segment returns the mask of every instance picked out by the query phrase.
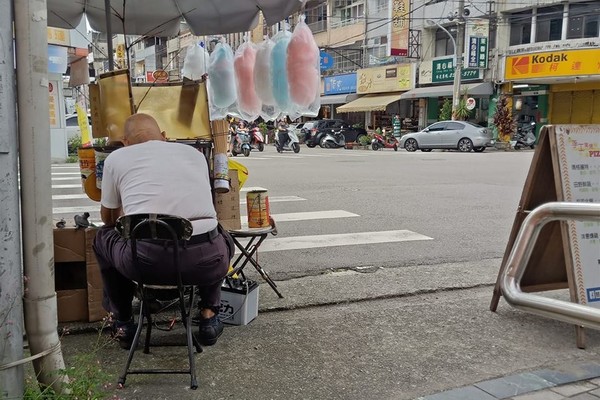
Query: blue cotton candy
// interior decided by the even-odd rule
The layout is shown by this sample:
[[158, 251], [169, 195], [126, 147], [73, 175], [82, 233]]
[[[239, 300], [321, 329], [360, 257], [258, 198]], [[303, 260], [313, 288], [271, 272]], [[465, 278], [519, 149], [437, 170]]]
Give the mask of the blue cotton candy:
[[276, 42], [271, 54], [271, 72], [273, 96], [279, 108], [284, 112], [288, 109], [290, 101], [287, 72], [287, 49], [290, 41], [289, 32], [288, 35], [282, 35]]
[[208, 72], [208, 77], [210, 84], [210, 98], [214, 107], [222, 109], [230, 106], [235, 103], [237, 98], [236, 87], [236, 83], [233, 64], [233, 60], [234, 56], [231, 48], [228, 44], [218, 43], [213, 52], [210, 56]]

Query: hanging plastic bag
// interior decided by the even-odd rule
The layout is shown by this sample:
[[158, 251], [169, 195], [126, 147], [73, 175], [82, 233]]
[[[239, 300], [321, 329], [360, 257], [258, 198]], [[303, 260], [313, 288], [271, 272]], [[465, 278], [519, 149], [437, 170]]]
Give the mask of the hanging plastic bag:
[[223, 119], [235, 109], [237, 97], [236, 85], [236, 81], [233, 64], [234, 55], [231, 47], [227, 44], [222, 42], [217, 44], [209, 59], [208, 70], [208, 83], [207, 88], [209, 97], [210, 115], [211, 120]]
[[301, 16], [300, 22], [296, 26], [289, 42], [287, 54], [287, 76], [289, 88], [290, 99], [294, 105], [291, 109], [297, 109], [302, 114], [311, 113], [311, 106], [314, 106], [315, 101], [320, 98], [319, 94], [320, 90], [320, 82], [319, 49], [313, 37], [312, 32], [304, 21], [304, 16]]
[[234, 57], [234, 69], [236, 77], [237, 96], [238, 104], [238, 113], [245, 121], [252, 121], [258, 118], [262, 107], [262, 103], [257, 94], [255, 88], [254, 77], [254, 73], [257, 51], [256, 47], [252, 42], [246, 41], [237, 50]]
[[291, 32], [284, 30], [277, 33], [273, 38], [274, 46], [271, 55], [271, 75], [273, 96], [282, 114], [288, 114], [290, 111], [290, 99], [287, 72], [287, 50], [291, 37]]
[[182, 70], [182, 76], [192, 80], [200, 80], [207, 71], [210, 56], [204, 47], [204, 45], [201, 41], [200, 43], [191, 45], [187, 47]]
[[266, 121], [273, 120], [278, 116], [280, 112], [275, 100], [273, 93], [273, 85], [271, 77], [271, 56], [275, 43], [267, 37], [257, 47], [256, 60], [254, 70], [254, 81], [255, 91], [262, 103], [260, 116]]

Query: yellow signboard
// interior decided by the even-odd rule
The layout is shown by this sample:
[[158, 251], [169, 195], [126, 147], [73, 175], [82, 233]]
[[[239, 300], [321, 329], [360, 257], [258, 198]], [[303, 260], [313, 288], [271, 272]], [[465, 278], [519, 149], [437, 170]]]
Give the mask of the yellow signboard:
[[505, 65], [505, 79], [510, 80], [545, 77], [572, 76], [600, 74], [600, 49], [585, 49], [583, 50], [557, 51], [526, 54], [507, 57]]
[[410, 19], [409, 21], [410, 7], [410, 1], [404, 0], [393, 0], [392, 5], [392, 25], [390, 55], [395, 56], [407, 56], [408, 54], [409, 31]]
[[65, 29], [48, 27], [47, 30], [47, 38], [48, 44], [53, 44], [66, 46], [70, 46], [70, 36], [69, 31]]
[[362, 69], [357, 69], [357, 93], [361, 94], [374, 93], [379, 93], [405, 91], [412, 89], [414, 82], [412, 64], [402, 64], [400, 65], [392, 65], [381, 67]]

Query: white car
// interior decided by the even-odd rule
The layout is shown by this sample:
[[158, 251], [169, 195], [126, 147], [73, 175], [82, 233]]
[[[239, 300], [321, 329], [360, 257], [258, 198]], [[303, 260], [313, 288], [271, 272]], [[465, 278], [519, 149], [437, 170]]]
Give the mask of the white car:
[[[78, 123], [77, 114], [70, 114], [66, 116], [65, 121], [67, 135], [67, 139], [71, 139], [72, 137], [81, 136], [81, 131]], [[88, 113], [88, 119], [90, 130], [90, 136], [92, 132], [92, 124], [91, 117]]]
[[400, 140], [400, 147], [412, 152], [419, 150], [426, 152], [436, 149], [456, 149], [462, 152], [469, 152], [472, 150], [476, 152], [483, 152], [486, 147], [493, 146], [494, 143], [490, 129], [465, 121], [439, 121], [418, 132], [403, 135]]

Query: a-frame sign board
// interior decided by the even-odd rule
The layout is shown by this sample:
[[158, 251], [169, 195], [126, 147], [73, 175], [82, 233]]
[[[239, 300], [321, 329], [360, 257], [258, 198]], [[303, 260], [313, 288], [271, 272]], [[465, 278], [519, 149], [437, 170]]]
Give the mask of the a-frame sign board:
[[[506, 267], [506, 263], [515, 241], [519, 230], [528, 213], [544, 203], [556, 201], [573, 201], [571, 194], [565, 196], [565, 187], [562, 182], [563, 176], [568, 174], [565, 153], [565, 143], [558, 143], [557, 126], [544, 126], [540, 134], [540, 138], [526, 180], [495, 286], [490, 307], [490, 311], [496, 311], [501, 294], [500, 281]], [[569, 288], [572, 302], [581, 302], [582, 292], [578, 293], [574, 276], [572, 245], [569, 235], [569, 227], [567, 222], [553, 221], [543, 227], [537, 240], [521, 281], [521, 289], [525, 292], [533, 292]], [[576, 341], [579, 348], [585, 348], [585, 335], [582, 327], [576, 325]]]

